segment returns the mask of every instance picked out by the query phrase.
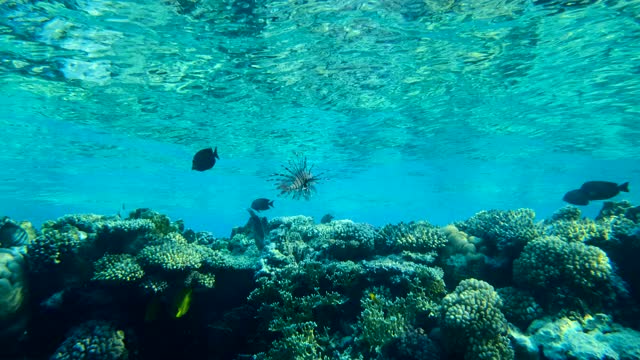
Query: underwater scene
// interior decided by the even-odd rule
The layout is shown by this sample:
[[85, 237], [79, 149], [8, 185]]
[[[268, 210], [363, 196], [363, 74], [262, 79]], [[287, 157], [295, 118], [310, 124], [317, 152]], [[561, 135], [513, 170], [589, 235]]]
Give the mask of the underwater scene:
[[640, 0], [0, 0], [0, 331], [0, 360], [295, 359], [625, 360], [640, 359], [640, 173]]

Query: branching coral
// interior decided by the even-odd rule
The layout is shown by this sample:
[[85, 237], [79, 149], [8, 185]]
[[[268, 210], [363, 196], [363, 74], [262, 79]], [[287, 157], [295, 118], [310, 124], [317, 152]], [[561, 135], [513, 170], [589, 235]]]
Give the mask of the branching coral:
[[89, 321], [72, 329], [65, 340], [51, 357], [51, 360], [123, 360], [129, 359], [129, 352], [125, 343], [125, 332], [117, 328], [111, 323], [103, 321]]
[[94, 273], [93, 280], [116, 282], [120, 283], [129, 282], [133, 282], [141, 279], [145, 275], [144, 271], [133, 256], [128, 254], [114, 254], [116, 255], [107, 254], [97, 261], [94, 266]]
[[204, 246], [186, 242], [182, 236], [176, 233], [171, 233], [166, 237], [159, 241], [155, 244], [147, 246], [140, 251], [137, 256], [138, 260], [145, 266], [156, 266], [166, 270], [178, 270], [176, 271], [196, 269], [202, 266], [203, 262], [212, 256], [213, 250]]
[[535, 300], [530, 294], [523, 290], [511, 287], [496, 289], [503, 302], [502, 311], [509, 322], [517, 326], [522, 329], [526, 329], [532, 321], [542, 316], [542, 310]]
[[384, 239], [384, 247], [392, 251], [400, 251], [425, 252], [436, 251], [444, 247], [447, 243], [447, 237], [441, 229], [421, 220], [420, 222], [412, 222], [407, 224], [403, 223], [396, 225], [387, 225], [380, 231]]
[[547, 292], [551, 289], [558, 289], [565, 290], [576, 296], [594, 300], [601, 297], [612, 289], [613, 273], [612, 268], [606, 253], [597, 247], [578, 242], [567, 242], [557, 237], [542, 237], [531, 242], [526, 246], [521, 255], [514, 263], [514, 281], [522, 286]]
[[534, 222], [535, 214], [533, 210], [529, 209], [520, 209], [507, 211], [497, 210], [481, 211], [468, 220], [455, 224], [459, 229], [474, 236], [480, 237], [484, 240], [483, 244], [489, 245], [489, 256], [494, 249], [501, 253], [507, 252], [512, 253], [516, 253], [528, 242], [536, 238], [539, 234]]
[[510, 346], [507, 334], [508, 323], [500, 309], [502, 305], [501, 299], [492, 286], [485, 282], [474, 279], [468, 279], [460, 282], [455, 291], [449, 294], [443, 299], [441, 307], [441, 323], [450, 354], [463, 351], [465, 359], [500, 359], [504, 360], [513, 359], [514, 353]]
[[315, 226], [321, 229], [321, 236], [315, 239], [314, 243], [324, 248], [329, 255], [340, 260], [355, 260], [365, 258], [373, 254], [376, 241], [379, 235], [372, 225], [361, 223], [355, 223], [350, 220], [337, 220], [327, 224], [322, 224]]

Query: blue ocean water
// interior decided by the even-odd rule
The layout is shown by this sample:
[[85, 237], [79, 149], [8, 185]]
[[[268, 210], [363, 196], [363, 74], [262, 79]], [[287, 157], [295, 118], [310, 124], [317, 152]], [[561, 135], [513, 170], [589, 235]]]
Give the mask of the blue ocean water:
[[[319, 218], [326, 213], [375, 225], [422, 219], [441, 225], [466, 218], [483, 209], [533, 208], [541, 220], [564, 205], [561, 195], [588, 180], [630, 181], [632, 190], [615, 198], [640, 203], [635, 185], [640, 183], [640, 7], [637, 1], [591, 1], [579, 3], [516, 1], [358, 1], [122, 1], [1, 1], [0, 5], [0, 144], [0, 214], [39, 223], [71, 212], [113, 214], [145, 206], [185, 221], [187, 226], [225, 236], [248, 219], [246, 209], [256, 197], [277, 198], [269, 216], [304, 214]], [[303, 153], [324, 177], [311, 201], [280, 198], [268, 178], [297, 153]], [[217, 145], [221, 159], [211, 171], [201, 173], [189, 170], [195, 150]], [[584, 215], [595, 216], [601, 205], [597, 202], [584, 208]]]

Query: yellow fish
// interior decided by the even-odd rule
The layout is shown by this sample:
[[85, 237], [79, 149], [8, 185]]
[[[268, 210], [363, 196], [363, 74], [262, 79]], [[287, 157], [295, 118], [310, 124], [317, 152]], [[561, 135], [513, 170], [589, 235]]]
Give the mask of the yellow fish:
[[190, 288], [185, 288], [180, 292], [176, 298], [176, 309], [175, 318], [180, 318], [186, 314], [189, 310], [191, 302], [193, 290]]

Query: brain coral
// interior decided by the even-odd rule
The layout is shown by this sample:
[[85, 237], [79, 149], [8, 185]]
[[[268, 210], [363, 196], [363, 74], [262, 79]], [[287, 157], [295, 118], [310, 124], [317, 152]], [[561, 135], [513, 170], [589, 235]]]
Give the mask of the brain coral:
[[19, 330], [21, 325], [17, 318], [23, 315], [26, 291], [27, 291], [25, 283], [26, 279], [26, 265], [22, 254], [17, 251], [10, 249], [0, 249], [0, 334], [6, 334], [6, 332], [13, 332]]
[[89, 321], [72, 329], [65, 340], [51, 357], [51, 360], [127, 360], [129, 353], [125, 344], [125, 332], [116, 328], [113, 324], [103, 321]]
[[502, 304], [500, 297], [491, 285], [483, 281], [472, 279], [468, 279], [460, 282], [454, 291], [443, 298], [441, 306], [441, 324], [450, 353], [463, 352], [465, 359], [500, 359], [505, 360], [514, 358], [514, 353], [510, 346], [507, 335], [508, 323], [500, 308]]

